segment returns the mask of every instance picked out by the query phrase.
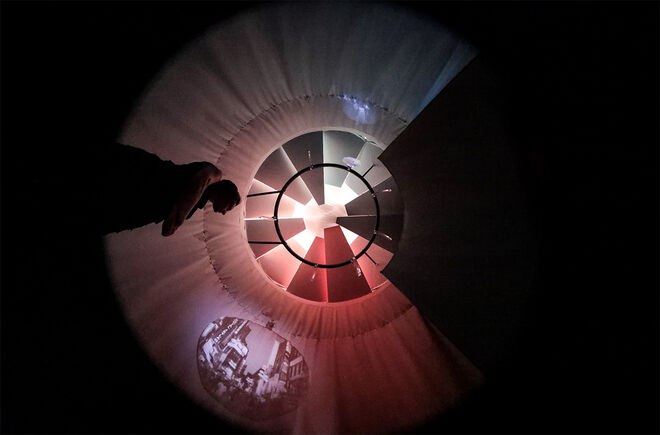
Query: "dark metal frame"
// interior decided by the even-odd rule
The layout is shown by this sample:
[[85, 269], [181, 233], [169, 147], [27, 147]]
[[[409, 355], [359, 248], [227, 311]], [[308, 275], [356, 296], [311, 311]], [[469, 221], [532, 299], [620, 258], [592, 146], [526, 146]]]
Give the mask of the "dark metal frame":
[[[287, 181], [279, 192], [274, 208], [274, 215], [273, 215], [275, 227], [278, 237], [285, 248], [297, 259], [313, 267], [328, 268], [335, 268], [344, 266], [352, 263], [366, 253], [374, 241], [379, 227], [380, 219], [380, 212], [379, 205], [375, 191], [364, 177], [349, 167], [344, 165], [329, 163], [320, 163], [311, 165], [301, 170], [294, 175]], [[350, 259], [344, 262], [332, 264], [315, 263], [305, 259], [296, 253], [286, 242], [281, 232], [278, 221], [278, 211], [280, 202], [286, 190], [293, 181], [304, 173], [315, 169], [326, 167], [332, 167], [344, 170], [358, 177], [366, 186], [371, 193], [376, 207], [376, 222], [373, 234], [364, 249]]]

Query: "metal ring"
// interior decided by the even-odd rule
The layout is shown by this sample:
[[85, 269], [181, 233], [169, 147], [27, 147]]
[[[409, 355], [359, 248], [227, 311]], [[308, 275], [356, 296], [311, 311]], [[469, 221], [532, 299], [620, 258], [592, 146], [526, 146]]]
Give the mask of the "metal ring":
[[[352, 260], [356, 260], [366, 253], [374, 241], [379, 227], [380, 217], [380, 212], [379, 205], [375, 191], [364, 177], [349, 167], [343, 165], [331, 163], [323, 163], [319, 164], [314, 164], [300, 170], [287, 181], [279, 192], [274, 208], [274, 221], [276, 232], [283, 245], [294, 257], [311, 266], [325, 268], [335, 268], [344, 266], [351, 263]], [[289, 185], [298, 177], [307, 171], [324, 167], [332, 167], [345, 170], [350, 173], [356, 176], [364, 183], [371, 193], [376, 207], [376, 222], [373, 234], [364, 249], [350, 259], [342, 263], [328, 264], [313, 263], [300, 256], [288, 245], [281, 232], [278, 220], [278, 210], [281, 199]]]

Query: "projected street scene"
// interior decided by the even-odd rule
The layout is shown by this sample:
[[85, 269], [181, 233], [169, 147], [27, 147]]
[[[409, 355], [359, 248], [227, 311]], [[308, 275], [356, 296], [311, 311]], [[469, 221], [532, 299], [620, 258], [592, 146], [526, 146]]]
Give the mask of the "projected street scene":
[[239, 415], [256, 420], [272, 418], [293, 411], [306, 391], [309, 381], [308, 368], [302, 355], [291, 343], [270, 330], [247, 320], [233, 317], [222, 317], [209, 324], [200, 337], [198, 344], [198, 368], [201, 382], [206, 391], [229, 410]]

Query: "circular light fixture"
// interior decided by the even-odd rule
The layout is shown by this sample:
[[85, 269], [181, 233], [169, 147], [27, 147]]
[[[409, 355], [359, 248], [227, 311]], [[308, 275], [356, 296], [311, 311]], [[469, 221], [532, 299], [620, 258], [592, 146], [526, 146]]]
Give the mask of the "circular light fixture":
[[[380, 221], [380, 210], [376, 193], [366, 179], [361, 175], [348, 166], [332, 163], [320, 163], [311, 165], [299, 171], [287, 181], [279, 192], [275, 203], [273, 215], [275, 227], [278, 237], [285, 248], [296, 258], [304, 263], [314, 267], [327, 268], [335, 268], [344, 266], [352, 263], [366, 253], [373, 243], [377, 235]], [[342, 169], [359, 178], [371, 193], [375, 206], [376, 213], [374, 230], [367, 244], [359, 253], [343, 262], [335, 263], [331, 264], [315, 263], [308, 260], [296, 253], [289, 245], [282, 234], [278, 220], [278, 212], [281, 200], [287, 189], [297, 178], [306, 173], [315, 169], [327, 167]]]

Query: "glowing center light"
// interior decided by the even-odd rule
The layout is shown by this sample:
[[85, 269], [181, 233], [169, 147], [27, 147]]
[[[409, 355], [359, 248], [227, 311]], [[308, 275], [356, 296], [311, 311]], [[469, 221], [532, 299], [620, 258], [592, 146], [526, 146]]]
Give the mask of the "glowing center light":
[[296, 200], [295, 203], [294, 209], [291, 215], [291, 217], [296, 218], [304, 218], [306, 214], [308, 209], [314, 206], [318, 206], [317, 202], [316, 202], [313, 197], [308, 203], [304, 205]]
[[317, 237], [324, 238], [324, 229], [330, 227], [337, 225], [336, 221], [338, 217], [348, 216], [346, 210], [343, 204], [334, 204], [326, 203], [319, 206], [318, 204], [309, 202], [306, 206], [302, 214], [305, 223], [306, 231], [309, 231]]
[[345, 182], [340, 188], [329, 184], [325, 184], [324, 194], [325, 196], [325, 204], [339, 204], [343, 206], [359, 196], [356, 192], [354, 192]]
[[294, 250], [300, 255], [304, 256], [311, 246], [316, 236], [315, 232], [314, 232], [307, 228], [293, 237], [286, 242], [292, 245], [291, 241], [293, 241], [300, 245], [300, 249]]

